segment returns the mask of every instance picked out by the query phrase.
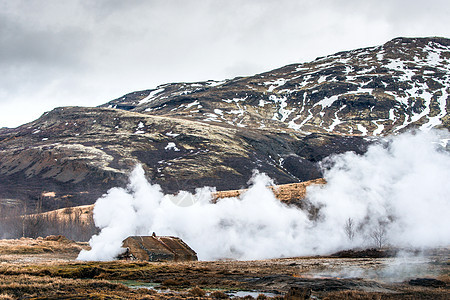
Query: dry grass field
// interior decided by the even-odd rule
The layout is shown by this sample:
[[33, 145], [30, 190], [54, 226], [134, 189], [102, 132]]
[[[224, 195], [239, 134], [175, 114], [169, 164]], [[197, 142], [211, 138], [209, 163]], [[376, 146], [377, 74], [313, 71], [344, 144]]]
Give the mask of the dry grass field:
[[306, 257], [251, 261], [213, 261], [153, 263], [138, 261], [82, 262], [75, 260], [79, 250], [88, 247], [86, 243], [76, 243], [59, 236], [55, 236], [45, 239], [27, 239], [0, 241], [0, 299], [217, 299], [221, 298], [294, 299], [450, 299], [450, 265], [448, 248], [429, 256], [399, 261], [395, 258], [349, 258], [327, 257]]

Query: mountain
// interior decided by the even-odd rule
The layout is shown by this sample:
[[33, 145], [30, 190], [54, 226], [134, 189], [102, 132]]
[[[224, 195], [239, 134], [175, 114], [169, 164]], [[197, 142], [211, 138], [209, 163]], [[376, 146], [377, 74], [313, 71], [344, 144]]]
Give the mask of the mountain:
[[322, 177], [318, 163], [328, 155], [350, 151], [363, 153], [369, 144], [378, 137], [411, 129], [449, 128], [450, 39], [440, 38], [397, 38], [381, 46], [337, 53], [305, 63], [291, 65], [253, 76], [236, 78], [231, 80], [165, 84], [153, 89], [130, 93], [98, 107], [70, 107], [56, 108], [32, 122], [13, 129], [0, 128], [0, 201], [4, 206], [25, 205], [30, 210], [46, 210], [76, 205], [91, 204], [111, 187], [126, 185], [128, 172], [138, 163], [142, 164], [150, 181], [159, 184], [168, 194], [204, 186], [215, 186], [219, 191], [245, 187], [255, 168], [268, 174], [278, 184], [298, 182]]
[[290, 65], [258, 75], [219, 82], [212, 81], [192, 83], [179, 83], [162, 85], [154, 89], [131, 93], [109, 102], [103, 106], [156, 115], [167, 115], [186, 118], [199, 121], [240, 127], [268, 129], [291, 129], [309, 133], [314, 132], [350, 135], [383, 135], [399, 132], [409, 128], [427, 129], [439, 126], [450, 127], [450, 120], [447, 114], [450, 80], [450, 40], [442, 38], [397, 38], [381, 46], [366, 48], [343, 52], [320, 58], [308, 63]]

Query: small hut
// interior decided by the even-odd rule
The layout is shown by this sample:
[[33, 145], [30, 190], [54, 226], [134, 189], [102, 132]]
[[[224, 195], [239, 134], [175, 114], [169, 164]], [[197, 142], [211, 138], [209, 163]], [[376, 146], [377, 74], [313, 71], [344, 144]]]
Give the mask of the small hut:
[[127, 250], [118, 257], [119, 259], [136, 260], [134, 259], [149, 261], [194, 261], [198, 260], [196, 252], [190, 248], [187, 244], [183, 242], [180, 238], [168, 236], [157, 236], [154, 234], [151, 236], [131, 236], [125, 239], [121, 246]]

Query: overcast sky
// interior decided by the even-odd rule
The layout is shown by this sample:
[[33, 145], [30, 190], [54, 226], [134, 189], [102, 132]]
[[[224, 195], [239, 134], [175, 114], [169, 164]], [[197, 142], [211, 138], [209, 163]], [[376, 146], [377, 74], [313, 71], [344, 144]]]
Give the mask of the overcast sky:
[[402, 36], [416, 37], [431, 36], [450, 37], [450, 1], [446, 0], [309, 0], [127, 0], [93, 0], [89, 1], [75, 0], [0, 0], [0, 126], [14, 127], [38, 118], [41, 114], [56, 107], [73, 105], [96, 106], [129, 92], [152, 88], [167, 82], [187, 82], [213, 79], [217, 80], [255, 74], [293, 63], [305, 62], [321, 56], [345, 50], [382, 44], [395, 37]]

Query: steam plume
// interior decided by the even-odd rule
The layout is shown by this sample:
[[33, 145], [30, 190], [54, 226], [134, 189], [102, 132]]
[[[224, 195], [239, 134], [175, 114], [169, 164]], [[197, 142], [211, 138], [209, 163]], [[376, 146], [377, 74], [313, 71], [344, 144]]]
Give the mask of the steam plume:
[[[153, 231], [160, 235], [172, 235], [181, 237], [198, 253], [199, 259], [208, 260], [231, 258], [244, 260], [327, 253], [350, 247], [391, 244], [395, 246], [432, 247], [450, 244], [450, 222], [448, 216], [450, 212], [450, 155], [445, 149], [449, 136], [447, 131], [423, 133], [409, 133], [390, 138], [369, 148], [365, 155], [347, 153], [330, 157], [322, 163], [328, 184], [322, 187], [316, 186], [308, 189], [308, 201], [321, 208], [317, 219], [310, 220], [305, 212], [293, 207], [289, 207], [277, 200], [267, 186], [273, 184], [268, 176], [256, 172], [251, 181], [251, 188], [239, 198], [222, 199], [216, 205], [210, 202], [211, 188], [198, 189], [195, 195], [184, 192], [175, 197], [164, 196], [159, 186], [148, 183], [142, 167], [137, 166], [130, 176], [130, 183], [127, 189], [114, 188], [97, 201], [94, 211], [94, 219], [101, 232], [90, 241], [93, 250], [81, 252], [78, 258], [82, 260], [110, 260], [121, 252], [121, 241], [130, 235], [150, 235]], [[353, 225], [351, 239], [344, 228], [350, 219]], [[381, 235], [376, 239], [377, 232]]]

